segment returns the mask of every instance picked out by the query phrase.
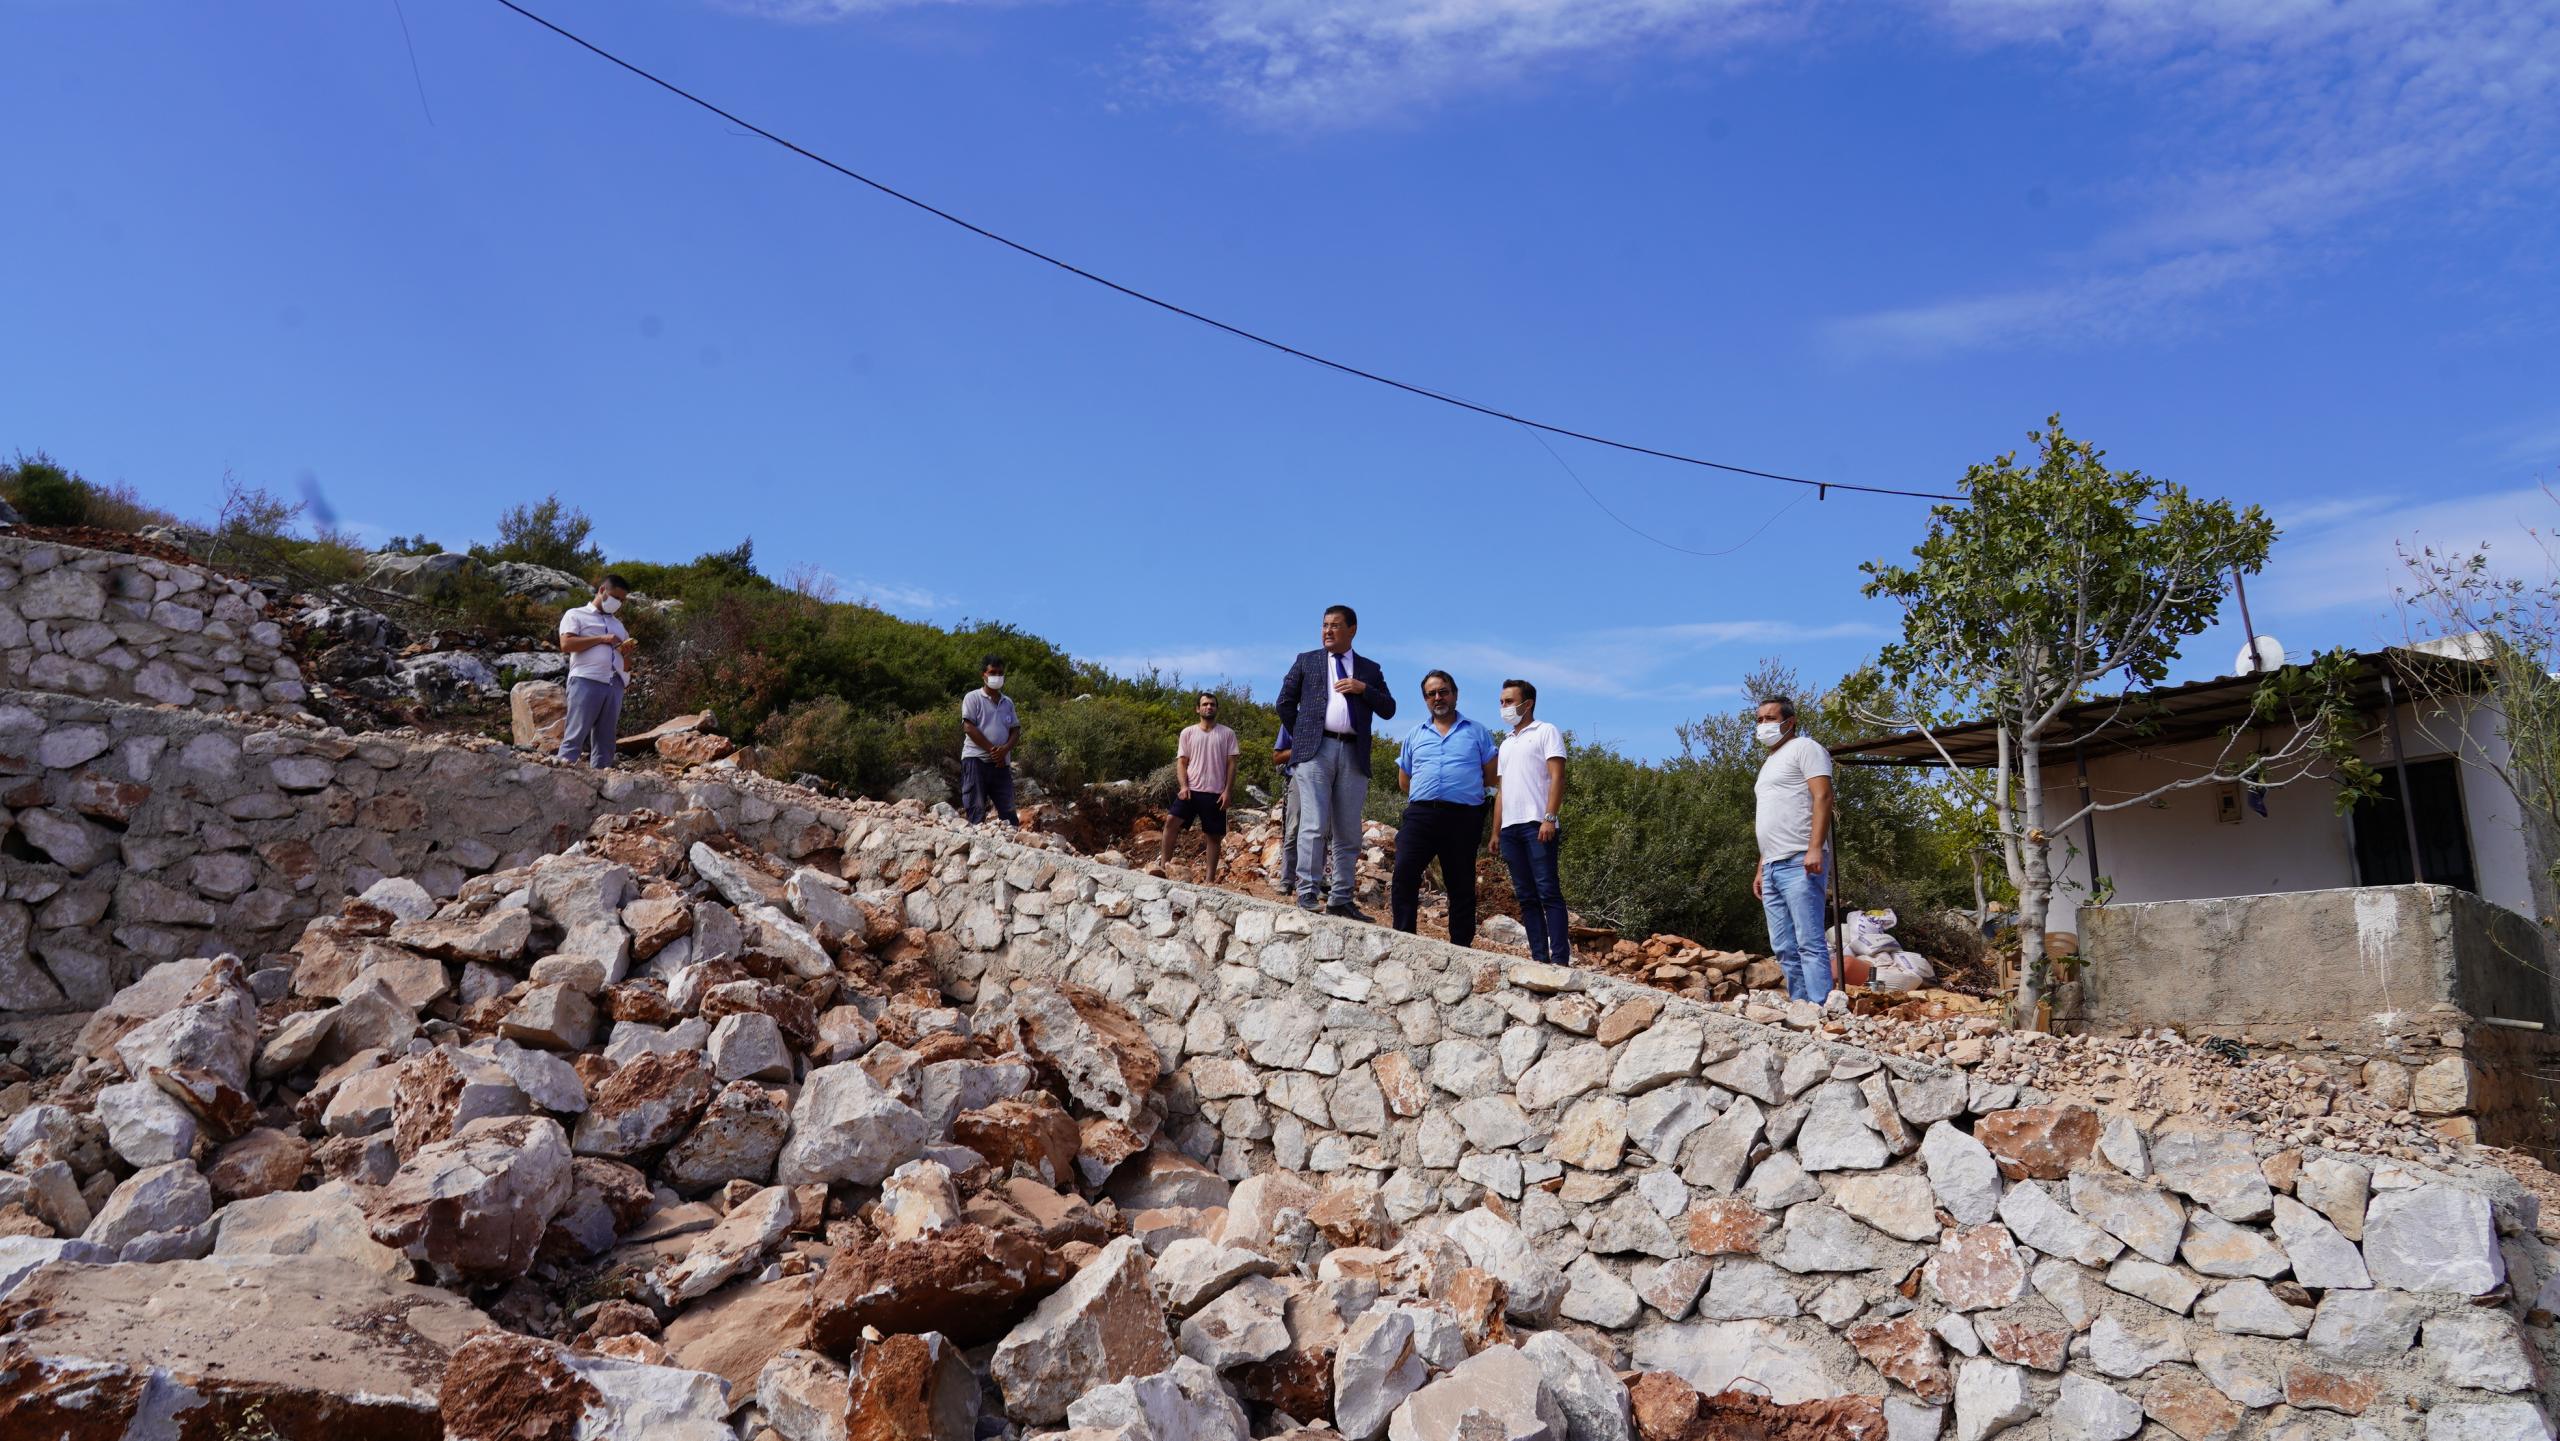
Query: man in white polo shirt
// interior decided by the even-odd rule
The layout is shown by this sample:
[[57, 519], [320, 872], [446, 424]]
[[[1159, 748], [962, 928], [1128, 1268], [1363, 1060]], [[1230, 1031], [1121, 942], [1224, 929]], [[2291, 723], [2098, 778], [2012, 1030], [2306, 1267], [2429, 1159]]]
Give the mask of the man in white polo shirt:
[[627, 657], [636, 644], [617, 615], [628, 596], [628, 587], [621, 577], [609, 573], [600, 578], [590, 603], [565, 611], [559, 626], [559, 647], [569, 658], [567, 704], [560, 760], [575, 765], [588, 755], [595, 768], [609, 767], [615, 761], [618, 720], [628, 676]]
[[1833, 990], [1833, 975], [1825, 935], [1826, 890], [1833, 803], [1832, 760], [1826, 748], [1799, 731], [1796, 706], [1788, 696], [1770, 696], [1758, 706], [1754, 738], [1769, 752], [1756, 780], [1756, 828], [1759, 857], [1752, 890], [1763, 902], [1772, 948], [1783, 970], [1790, 998], [1821, 1004]]
[[1532, 959], [1561, 966], [1573, 963], [1559, 873], [1561, 841], [1560, 812], [1565, 790], [1567, 747], [1560, 729], [1535, 718], [1537, 688], [1527, 680], [1504, 680], [1500, 693], [1501, 719], [1506, 731], [1498, 756], [1498, 850], [1510, 874]]

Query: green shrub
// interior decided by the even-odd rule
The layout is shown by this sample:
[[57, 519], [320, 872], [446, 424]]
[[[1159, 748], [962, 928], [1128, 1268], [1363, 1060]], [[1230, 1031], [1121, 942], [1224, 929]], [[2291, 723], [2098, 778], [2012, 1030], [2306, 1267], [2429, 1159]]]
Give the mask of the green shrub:
[[66, 471], [39, 456], [32, 459], [23, 456], [9, 470], [4, 495], [26, 524], [42, 526], [73, 526], [85, 523], [85, 494], [82, 486]]
[[1054, 793], [1070, 793], [1103, 780], [1150, 779], [1174, 759], [1177, 733], [1185, 722], [1184, 714], [1169, 704], [1115, 696], [1093, 696], [1048, 706], [1023, 717], [1025, 731], [1019, 767]]
[[812, 774], [854, 793], [883, 795], [903, 777], [904, 726], [891, 717], [858, 714], [842, 697], [828, 696], [798, 703], [770, 717], [755, 732], [757, 743], [768, 751], [772, 770], [785, 775]]
[[497, 541], [491, 545], [471, 547], [471, 554], [487, 563], [518, 562], [549, 567], [583, 577], [591, 576], [603, 567], [602, 552], [590, 544], [593, 521], [581, 510], [563, 507], [555, 492], [537, 504], [511, 506], [497, 521]]

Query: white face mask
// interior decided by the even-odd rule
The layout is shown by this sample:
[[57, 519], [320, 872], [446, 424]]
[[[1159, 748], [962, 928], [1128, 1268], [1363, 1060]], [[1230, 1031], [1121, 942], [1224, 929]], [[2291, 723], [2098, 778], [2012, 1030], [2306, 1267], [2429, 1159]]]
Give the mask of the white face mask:
[[1754, 733], [1758, 742], [1765, 747], [1777, 747], [1783, 738], [1783, 727], [1780, 722], [1763, 720], [1757, 723]]
[[1003, 689], [1004, 681], [1003, 675], [986, 676], [982, 678], [984, 686], [989, 690], [999, 692]]
[[1522, 720], [1519, 710], [1512, 706], [1505, 706], [1500, 709], [1500, 718], [1503, 725], [1506, 729], [1516, 729]]
[[598, 609], [603, 613], [609, 615], [618, 612], [622, 605], [622, 599], [609, 595], [600, 598], [597, 603]]

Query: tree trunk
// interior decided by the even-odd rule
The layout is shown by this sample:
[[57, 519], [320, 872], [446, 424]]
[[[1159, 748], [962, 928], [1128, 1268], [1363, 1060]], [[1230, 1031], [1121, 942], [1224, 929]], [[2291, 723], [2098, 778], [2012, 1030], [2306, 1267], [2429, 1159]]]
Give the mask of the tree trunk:
[[1972, 917], [1978, 932], [1988, 919], [1987, 900], [1983, 876], [1982, 859], [1979, 850], [1969, 850], [1968, 855], [1974, 900]]
[[2047, 962], [2044, 939], [2054, 885], [2051, 864], [2051, 842], [2044, 829], [2045, 812], [2038, 738], [2031, 735], [2021, 737], [2019, 814], [2024, 875], [2019, 880], [2021, 962], [2014, 1027], [2032, 1028], [2045, 991]]

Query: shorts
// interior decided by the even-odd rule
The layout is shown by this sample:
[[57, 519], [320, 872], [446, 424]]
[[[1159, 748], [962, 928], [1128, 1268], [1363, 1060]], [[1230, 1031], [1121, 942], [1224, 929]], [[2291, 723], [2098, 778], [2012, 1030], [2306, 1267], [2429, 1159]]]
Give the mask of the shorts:
[[1214, 795], [1196, 791], [1174, 801], [1171, 808], [1171, 815], [1177, 826], [1194, 821], [1199, 824], [1204, 834], [1213, 838], [1223, 838], [1228, 828], [1226, 808]]

